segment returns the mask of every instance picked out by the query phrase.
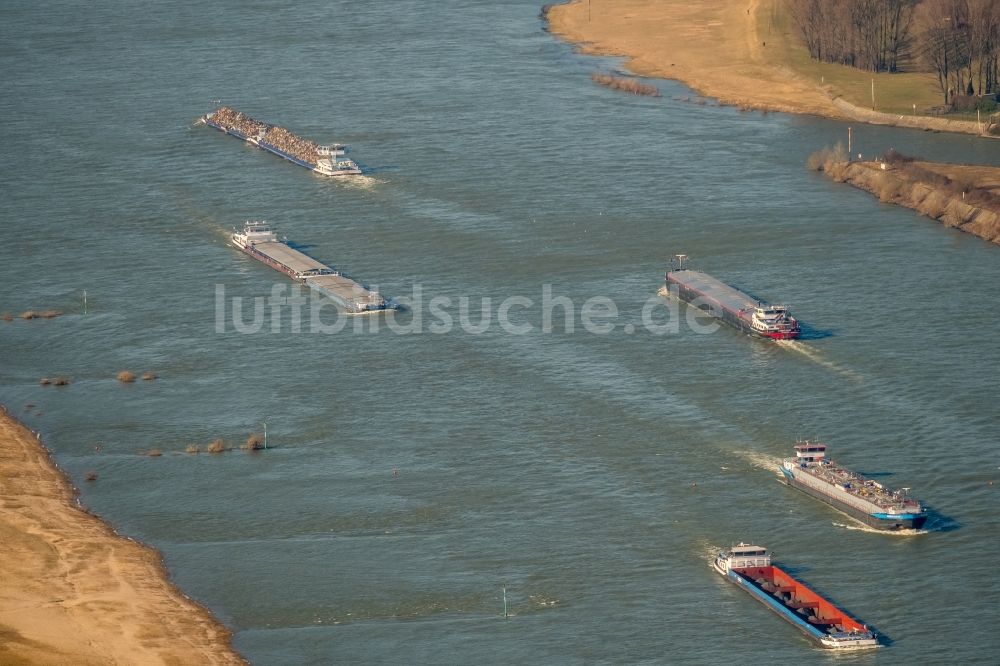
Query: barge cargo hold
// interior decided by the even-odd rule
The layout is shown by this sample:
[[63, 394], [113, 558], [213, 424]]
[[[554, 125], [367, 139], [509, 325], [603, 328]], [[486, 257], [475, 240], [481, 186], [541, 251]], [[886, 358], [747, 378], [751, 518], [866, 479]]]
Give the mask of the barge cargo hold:
[[783, 460], [781, 471], [787, 484], [829, 504], [838, 510], [875, 529], [893, 531], [922, 528], [927, 519], [927, 513], [921, 503], [907, 496], [907, 487], [897, 491], [842, 467], [826, 457], [826, 444], [805, 441], [795, 445], [796, 457]]
[[368, 313], [398, 308], [393, 302], [382, 297], [378, 292], [372, 291], [341, 272], [337, 271], [299, 251], [292, 248], [278, 238], [265, 222], [247, 221], [242, 231], [234, 231], [231, 237], [232, 244], [250, 256], [287, 275], [293, 279], [326, 296], [350, 313]]
[[[798, 321], [792, 317], [785, 306], [766, 304], [704, 273], [683, 268], [679, 262], [679, 267], [666, 273], [664, 290], [667, 295], [674, 294], [682, 300], [720, 319], [739, 330], [758, 337], [781, 340], [797, 339], [801, 333]], [[683, 261], [684, 255], [678, 255], [678, 260]]]
[[880, 646], [875, 632], [849, 615], [771, 562], [771, 554], [765, 548], [741, 542], [729, 551], [719, 553], [712, 565], [716, 571], [826, 648], [837, 650], [850, 650], [874, 648]]
[[221, 107], [201, 119], [206, 125], [243, 140], [250, 144], [321, 175], [338, 177], [363, 174], [359, 166], [349, 158], [341, 160], [337, 157], [345, 154], [346, 146], [339, 144], [321, 146], [309, 140], [297, 136], [285, 129], [259, 121], [229, 107]]

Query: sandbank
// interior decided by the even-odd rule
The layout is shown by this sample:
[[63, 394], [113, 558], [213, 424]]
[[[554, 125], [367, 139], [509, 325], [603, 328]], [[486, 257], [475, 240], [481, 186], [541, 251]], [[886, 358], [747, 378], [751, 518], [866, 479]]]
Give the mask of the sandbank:
[[176, 664], [223, 665], [247, 663], [230, 646], [231, 633], [205, 609], [186, 597], [168, 579], [157, 551], [115, 533], [106, 523], [77, 506], [75, 488], [53, 462], [38, 437], [0, 408], [0, 627], [0, 663], [7, 665]]

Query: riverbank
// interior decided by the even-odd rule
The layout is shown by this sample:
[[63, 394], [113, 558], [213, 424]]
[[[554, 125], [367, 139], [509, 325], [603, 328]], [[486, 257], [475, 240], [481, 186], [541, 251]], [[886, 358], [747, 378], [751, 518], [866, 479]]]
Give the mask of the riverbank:
[[116, 534], [107, 524], [77, 506], [75, 489], [53, 461], [34, 433], [0, 410], [0, 576], [0, 664], [199, 664], [222, 665], [247, 663], [230, 647], [230, 632], [205, 609], [184, 596], [168, 579], [159, 555], [150, 548]]
[[945, 225], [974, 235], [996, 244], [1000, 243], [1000, 168], [912, 161], [894, 165], [876, 161], [829, 162], [820, 169], [836, 181], [845, 182], [876, 195], [881, 201], [910, 208]]
[[980, 134], [983, 128], [975, 122], [899, 113], [890, 108], [863, 108], [859, 99], [848, 99], [857, 86], [853, 79], [874, 78], [877, 90], [896, 88], [902, 83], [912, 87], [920, 108], [926, 105], [931, 89], [923, 74], [871, 74], [826, 63], [810, 62], [794, 39], [776, 0], [722, 0], [712, 3], [691, 3], [678, 0], [575, 0], [545, 9], [551, 33], [577, 45], [586, 54], [626, 57], [626, 67], [637, 75], [679, 80], [702, 95], [742, 108], [812, 115], [876, 124], [896, 125], [928, 130]]

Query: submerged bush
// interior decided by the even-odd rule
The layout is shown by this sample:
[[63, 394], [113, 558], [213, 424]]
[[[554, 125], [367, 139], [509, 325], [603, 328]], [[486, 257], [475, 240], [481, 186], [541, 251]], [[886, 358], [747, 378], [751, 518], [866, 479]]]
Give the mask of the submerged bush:
[[119, 382], [126, 383], [131, 383], [135, 381], [136, 376], [133, 372], [126, 370], [122, 370], [117, 374], [117, 378]]
[[657, 87], [652, 85], [643, 83], [636, 79], [632, 78], [616, 77], [612, 75], [595, 72], [591, 75], [591, 80], [600, 85], [613, 89], [631, 93], [637, 95], [642, 95], [659, 97], [660, 93]]

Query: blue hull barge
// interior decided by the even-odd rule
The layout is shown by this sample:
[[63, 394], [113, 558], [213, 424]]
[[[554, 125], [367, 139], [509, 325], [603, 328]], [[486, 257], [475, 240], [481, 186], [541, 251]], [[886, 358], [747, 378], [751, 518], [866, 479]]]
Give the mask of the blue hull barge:
[[359, 314], [398, 309], [396, 304], [358, 282], [280, 241], [266, 223], [249, 221], [245, 223], [243, 231], [234, 231], [231, 237], [231, 243], [243, 252], [331, 299], [344, 310], [353, 314]]
[[826, 457], [827, 446], [821, 443], [805, 441], [795, 444], [796, 457], [783, 460], [781, 471], [787, 483], [803, 492], [827, 503], [842, 512], [875, 529], [888, 531], [919, 530], [927, 520], [927, 511], [920, 502], [908, 496], [908, 488], [894, 490], [845, 468]]
[[321, 175], [337, 177], [342, 176], [361, 175], [362, 171], [355, 162], [349, 159], [338, 159], [344, 152], [346, 147], [341, 144], [321, 146], [311, 141], [300, 137], [283, 128], [259, 121], [229, 107], [222, 107], [200, 119], [207, 125]]

